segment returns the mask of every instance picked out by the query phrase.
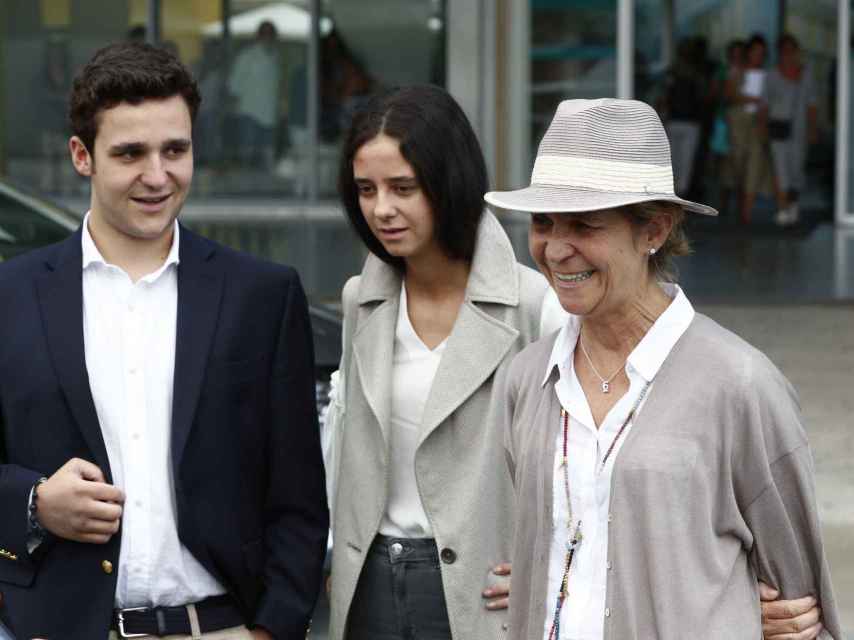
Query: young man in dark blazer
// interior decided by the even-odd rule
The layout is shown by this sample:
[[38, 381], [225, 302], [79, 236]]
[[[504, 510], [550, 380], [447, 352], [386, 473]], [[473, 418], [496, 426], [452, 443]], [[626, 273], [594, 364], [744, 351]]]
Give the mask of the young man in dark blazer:
[[76, 78], [71, 95], [71, 159], [77, 171], [91, 180], [91, 207], [80, 229], [69, 239], [0, 265], [0, 616], [18, 639], [97, 640], [135, 635], [292, 640], [304, 638], [319, 589], [328, 523], [315, 403], [312, 340], [305, 296], [293, 268], [262, 262], [199, 237], [177, 223], [193, 174], [192, 122], [201, 99], [195, 82], [174, 55], [147, 45], [123, 42], [100, 50]]

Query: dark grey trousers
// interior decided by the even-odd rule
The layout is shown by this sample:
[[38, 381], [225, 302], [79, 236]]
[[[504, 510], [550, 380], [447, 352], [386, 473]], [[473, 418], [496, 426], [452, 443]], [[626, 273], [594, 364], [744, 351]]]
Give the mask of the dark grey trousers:
[[442, 583], [437, 548], [434, 539], [392, 538], [378, 535], [370, 549], [358, 583], [348, 618], [347, 640], [452, 640]]

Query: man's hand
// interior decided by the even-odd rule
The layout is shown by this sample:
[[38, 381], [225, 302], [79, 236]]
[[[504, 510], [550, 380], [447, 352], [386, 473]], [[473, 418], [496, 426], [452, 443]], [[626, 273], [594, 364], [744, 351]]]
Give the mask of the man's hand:
[[37, 511], [38, 520], [42, 527], [57, 537], [83, 543], [106, 544], [119, 529], [124, 496], [121, 490], [106, 483], [102, 472], [95, 464], [75, 458], [70, 460], [38, 488]]
[[[483, 598], [486, 599], [485, 607], [490, 610], [508, 609], [510, 588], [510, 579], [508, 577], [507, 581], [501, 584], [486, 588], [482, 593]], [[492, 574], [499, 576], [511, 576], [511, 563], [501, 563], [492, 569]]]
[[760, 582], [759, 587], [762, 613], [763, 633], [764, 640], [812, 640], [817, 638], [823, 627], [820, 621], [821, 612], [814, 597], [810, 596], [795, 600], [777, 600], [779, 592], [764, 583]]
[[256, 628], [249, 631], [253, 640], [274, 640], [273, 636], [269, 632], [264, 629], [260, 628]]

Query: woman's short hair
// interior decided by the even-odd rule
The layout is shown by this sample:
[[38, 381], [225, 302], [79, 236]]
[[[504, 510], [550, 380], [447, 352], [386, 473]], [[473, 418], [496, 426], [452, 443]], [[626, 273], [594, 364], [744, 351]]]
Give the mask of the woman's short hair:
[[480, 145], [463, 110], [445, 90], [431, 85], [415, 85], [396, 88], [373, 97], [354, 116], [343, 146], [338, 179], [339, 194], [349, 220], [369, 250], [384, 261], [402, 270], [405, 261], [388, 253], [369, 228], [360, 207], [358, 190], [353, 173], [353, 159], [363, 145], [382, 134], [398, 141], [401, 155], [410, 164], [432, 210], [437, 243], [450, 258], [470, 261], [473, 256], [478, 225], [484, 208], [482, 196], [488, 189], [488, 177]]
[[164, 99], [180, 95], [187, 105], [191, 120], [195, 119], [201, 100], [199, 88], [187, 68], [170, 51], [142, 42], [119, 42], [107, 46], [99, 50], [74, 79], [69, 100], [69, 120], [72, 133], [80, 138], [94, 159], [94, 143], [98, 130], [100, 113], [123, 102], [135, 105], [149, 99]]
[[641, 227], [659, 215], [666, 214], [671, 215], [673, 222], [671, 230], [665, 241], [649, 259], [650, 272], [657, 281], [670, 282], [676, 282], [678, 277], [678, 271], [673, 259], [680, 256], [689, 255], [692, 251], [684, 229], [685, 211], [681, 206], [675, 203], [664, 201], [651, 201], [629, 205], [621, 208], [635, 227]]

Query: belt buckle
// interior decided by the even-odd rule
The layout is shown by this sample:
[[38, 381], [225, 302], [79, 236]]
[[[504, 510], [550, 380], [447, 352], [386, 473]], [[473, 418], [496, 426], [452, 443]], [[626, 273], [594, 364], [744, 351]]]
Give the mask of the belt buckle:
[[150, 634], [142, 633], [138, 633], [130, 634], [125, 631], [124, 626], [124, 614], [128, 612], [134, 612], [151, 610], [149, 607], [139, 607], [135, 608], [121, 609], [117, 611], [117, 623], [119, 635], [122, 638], [129, 638], [144, 637]]

